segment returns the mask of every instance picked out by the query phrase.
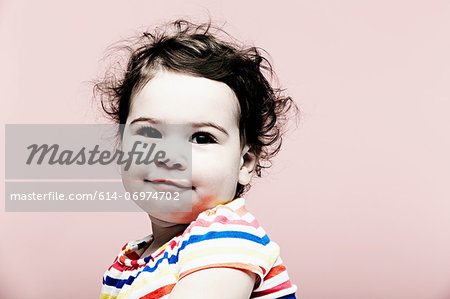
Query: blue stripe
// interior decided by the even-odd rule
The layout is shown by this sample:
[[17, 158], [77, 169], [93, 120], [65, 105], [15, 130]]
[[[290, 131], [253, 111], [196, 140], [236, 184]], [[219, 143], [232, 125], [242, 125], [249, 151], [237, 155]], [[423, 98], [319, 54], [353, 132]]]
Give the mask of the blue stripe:
[[104, 280], [104, 285], [113, 286], [118, 288], [122, 288], [126, 281], [127, 280], [121, 280], [109, 277], [108, 275]]
[[285, 296], [277, 298], [279, 299], [296, 299], [295, 293], [291, 294]]
[[194, 235], [190, 236], [188, 240], [183, 242], [183, 243], [179, 250], [183, 250], [187, 245], [196, 243], [207, 240], [225, 238], [231, 238], [244, 239], [255, 242], [262, 245], [266, 245], [271, 241], [266, 234], [261, 238], [255, 235], [246, 232], [234, 231], [222, 231], [220, 232], [212, 231], [202, 235]]
[[118, 288], [122, 288], [124, 284], [131, 285], [134, 280], [143, 272], [153, 272], [157, 269], [159, 265], [163, 260], [168, 259], [169, 263], [169, 264], [173, 264], [177, 262], [173, 260], [177, 257], [175, 256], [168, 258], [168, 253], [166, 252], [155, 264], [152, 268], [148, 266], [148, 265], [143, 268], [142, 271], [138, 272], [136, 276], [129, 275], [128, 279], [117, 279], [107, 276], [103, 283], [104, 285], [113, 286]]
[[[168, 263], [171, 264], [177, 264], [175, 263], [179, 260], [178, 259], [176, 255], [172, 255], [171, 257], [168, 256], [168, 252], [165, 252], [163, 256], [155, 263], [154, 267], [149, 267], [147, 264], [142, 271], [148, 272], [152, 273], [153, 272], [158, 268], [159, 264], [163, 262], [164, 260], [168, 260]], [[139, 273], [138, 274], [139, 276]]]
[[[175, 264], [178, 262], [178, 258], [180, 251], [184, 249], [188, 245], [198, 243], [204, 241], [215, 239], [228, 238], [243, 239], [255, 242], [262, 245], [266, 245], [271, 241], [266, 234], [261, 238], [255, 235], [249, 233], [237, 231], [227, 231], [217, 232], [213, 231], [207, 233], [203, 235], [191, 235], [188, 240], [183, 242], [176, 255], [168, 256], [168, 252], [165, 252], [163, 256], [157, 261], [153, 267], [145, 266], [141, 272], [137, 273], [136, 277], [130, 275], [128, 279], [117, 279], [106, 276], [103, 283], [104, 285], [113, 286], [117, 288], [122, 288], [124, 284], [130, 285], [140, 273], [145, 272], [143, 271], [152, 273], [157, 269], [160, 263], [167, 259], [169, 264]], [[150, 256], [143, 259], [148, 263], [151, 257]], [[294, 297], [285, 297], [288, 298], [296, 298]]]
[[179, 256], [180, 251], [184, 249], [187, 245], [194, 244], [200, 242], [214, 239], [227, 238], [234, 238], [250, 240], [263, 245], [269, 244], [270, 240], [267, 235], [262, 238], [256, 236], [245, 232], [233, 231], [216, 232], [212, 231], [214, 232], [209, 232], [203, 235], [191, 235], [187, 241], [184, 241], [178, 250], [177, 254], [175, 255], [168, 256], [168, 252], [165, 252], [162, 258], [157, 261], [154, 267], [145, 266], [143, 271], [150, 272], [154, 272], [158, 267], [161, 262], [165, 259], [167, 259], [169, 264], [175, 264], [178, 262]]

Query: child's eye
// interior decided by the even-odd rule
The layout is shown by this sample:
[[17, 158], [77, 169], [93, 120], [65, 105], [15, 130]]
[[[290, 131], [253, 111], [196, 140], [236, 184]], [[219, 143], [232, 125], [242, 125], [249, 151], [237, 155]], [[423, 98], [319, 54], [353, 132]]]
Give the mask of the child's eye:
[[137, 134], [145, 137], [154, 138], [162, 138], [162, 134], [156, 129], [152, 127], [149, 127], [145, 126], [147, 127], [142, 127], [137, 130]]
[[213, 143], [217, 143], [215, 139], [211, 134], [204, 132], [198, 132], [194, 134], [193, 134], [190, 141], [194, 143], [201, 144]]

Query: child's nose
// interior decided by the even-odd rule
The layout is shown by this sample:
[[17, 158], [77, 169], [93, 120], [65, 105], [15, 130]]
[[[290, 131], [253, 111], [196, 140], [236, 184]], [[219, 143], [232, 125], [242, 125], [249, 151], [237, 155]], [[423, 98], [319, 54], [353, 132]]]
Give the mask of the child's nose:
[[165, 152], [164, 158], [155, 159], [155, 163], [157, 167], [160, 167], [171, 170], [178, 170], [182, 171], [188, 169], [190, 164], [191, 154], [191, 146], [188, 142], [187, 145], [177, 142], [165, 142], [161, 149]]
[[185, 163], [182, 163], [170, 160], [171, 159], [168, 159], [164, 160], [160, 160], [155, 162], [156, 166], [160, 167], [164, 167], [170, 169], [182, 170], [186, 170], [186, 168]]

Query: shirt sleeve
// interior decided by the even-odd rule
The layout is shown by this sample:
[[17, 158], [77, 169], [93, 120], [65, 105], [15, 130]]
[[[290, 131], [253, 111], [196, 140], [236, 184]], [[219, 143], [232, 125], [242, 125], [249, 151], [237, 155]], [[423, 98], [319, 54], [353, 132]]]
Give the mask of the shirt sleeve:
[[267, 274], [279, 256], [279, 249], [278, 245], [270, 240], [265, 232], [259, 225], [255, 218], [245, 210], [237, 211], [231, 209], [226, 206], [219, 206], [213, 209], [203, 212], [199, 216], [186, 230], [178, 251], [179, 279], [180, 279], [194, 272], [204, 269], [225, 267], [249, 271], [255, 273], [257, 277], [255, 284], [255, 289], [259, 287]]

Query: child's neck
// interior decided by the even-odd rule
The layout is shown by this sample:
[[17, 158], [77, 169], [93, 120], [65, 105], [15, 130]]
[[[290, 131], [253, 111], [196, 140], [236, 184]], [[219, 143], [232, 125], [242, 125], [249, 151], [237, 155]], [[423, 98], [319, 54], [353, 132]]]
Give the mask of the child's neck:
[[169, 241], [174, 237], [182, 233], [190, 224], [169, 224], [166, 222], [161, 222], [161, 220], [155, 219], [151, 216], [150, 217], [152, 227], [153, 241], [148, 248], [157, 249]]

